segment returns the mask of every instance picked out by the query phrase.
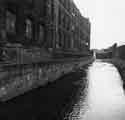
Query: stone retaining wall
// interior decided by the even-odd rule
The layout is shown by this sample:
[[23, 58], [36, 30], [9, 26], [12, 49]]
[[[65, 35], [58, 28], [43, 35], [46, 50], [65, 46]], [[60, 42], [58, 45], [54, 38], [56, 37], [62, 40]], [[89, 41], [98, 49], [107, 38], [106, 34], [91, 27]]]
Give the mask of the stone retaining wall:
[[35, 88], [46, 85], [47, 83], [52, 82], [53, 82], [63, 75], [76, 70], [78, 69], [85, 64], [92, 62], [92, 60], [84, 61], [79, 62], [63, 63], [53, 64], [44, 64], [30, 65], [22, 67], [20, 67], [9, 69], [3, 70], [0, 75], [0, 99], [3, 101], [9, 100], [10, 99], [34, 88]]

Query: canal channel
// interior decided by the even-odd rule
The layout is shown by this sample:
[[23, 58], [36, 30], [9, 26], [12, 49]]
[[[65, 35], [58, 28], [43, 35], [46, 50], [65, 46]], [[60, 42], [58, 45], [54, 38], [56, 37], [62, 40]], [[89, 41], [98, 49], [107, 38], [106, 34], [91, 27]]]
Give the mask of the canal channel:
[[[125, 97], [123, 87], [123, 83], [119, 74], [116, 68], [111, 64], [102, 62], [98, 60], [88, 67], [88, 72], [87, 76], [88, 82], [86, 93], [86, 97], [84, 101], [83, 97], [84, 99], [84, 94], [81, 94], [78, 101], [74, 105], [72, 110], [68, 115], [66, 118], [66, 119], [71, 120], [124, 120], [125, 118]], [[84, 93], [84, 91], [80, 91], [83, 93]]]
[[84, 66], [79, 70], [75, 72], [73, 72], [61, 77], [61, 78], [53, 83], [50, 83], [44, 87], [33, 90], [30, 92], [15, 98], [9, 101], [4, 103], [0, 103], [0, 119], [5, 120], [60, 120], [124, 120], [125, 118], [125, 96], [123, 88], [123, 83], [120, 74], [119, 74], [117, 69], [114, 65], [104, 62], [97, 60], [90, 65]]

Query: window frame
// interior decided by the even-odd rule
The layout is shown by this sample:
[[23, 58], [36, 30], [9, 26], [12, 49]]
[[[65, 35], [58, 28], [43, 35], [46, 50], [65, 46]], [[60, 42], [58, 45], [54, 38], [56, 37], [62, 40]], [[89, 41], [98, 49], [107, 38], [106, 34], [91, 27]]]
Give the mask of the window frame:
[[[33, 23], [32, 19], [27, 17], [25, 20], [25, 37], [30, 40], [32, 40], [33, 36]], [[28, 24], [28, 22], [29, 22], [29, 23]]]

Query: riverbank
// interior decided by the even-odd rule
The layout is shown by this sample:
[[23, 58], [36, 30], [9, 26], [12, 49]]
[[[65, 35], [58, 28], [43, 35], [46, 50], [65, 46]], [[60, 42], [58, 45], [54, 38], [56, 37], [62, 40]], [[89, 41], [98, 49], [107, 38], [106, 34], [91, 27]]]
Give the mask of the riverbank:
[[50, 83], [43, 87], [40, 87], [22, 95], [15, 98], [7, 102], [3, 103], [0, 104], [0, 119], [3, 120], [46, 120], [64, 120], [63, 117], [69, 108], [72, 106], [73, 102], [73, 101], [78, 93], [79, 89], [80, 86], [84, 84], [85, 86], [86, 79], [83, 80], [83, 78], [86, 78], [86, 73], [85, 69], [87, 69], [87, 65], [82, 67], [85, 68], [75, 72], [72, 72], [66, 75], [52, 83]]
[[49, 62], [45, 63], [44, 62], [39, 64], [33, 65], [28, 65], [12, 68], [8, 66], [3, 69], [5, 70], [1, 72], [0, 77], [0, 100], [4, 102], [5, 101], [9, 100], [15, 97], [23, 94], [26, 92], [28, 92], [33, 89], [37, 88], [41, 86], [45, 86], [49, 83], [55, 82], [58, 79], [62, 76], [71, 72], [76, 71], [82, 68], [82, 66], [88, 65], [92, 63], [94, 61], [92, 57], [88, 57], [84, 58], [75, 60], [69, 59], [59, 59], [55, 61], [53, 60]]
[[118, 70], [121, 77], [123, 81], [123, 87], [125, 91], [125, 60], [120, 59], [116, 58], [112, 58], [114, 59], [106, 59], [102, 60], [102, 61], [110, 63], [114, 65], [117, 69]]
[[120, 59], [116, 58], [112, 58], [114, 59], [104, 59], [101, 61], [106, 62], [107, 62], [112, 64], [117, 67], [120, 73], [122, 72], [122, 74], [125, 69], [125, 60]]

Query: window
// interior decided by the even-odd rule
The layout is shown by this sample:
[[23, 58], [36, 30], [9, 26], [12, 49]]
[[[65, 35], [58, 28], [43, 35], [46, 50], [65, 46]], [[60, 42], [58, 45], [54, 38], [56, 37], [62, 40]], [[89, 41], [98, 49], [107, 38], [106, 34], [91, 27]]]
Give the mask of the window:
[[26, 19], [26, 37], [29, 39], [33, 38], [32, 37], [32, 23], [30, 19]]
[[42, 25], [40, 25], [39, 30], [39, 41], [42, 42], [44, 41], [44, 29]]
[[12, 13], [9, 11], [7, 11], [6, 14], [6, 31], [12, 33], [16, 32], [16, 25], [15, 27], [16, 21], [16, 15]]
[[61, 19], [62, 15], [61, 6], [59, 9], [59, 17], [58, 15], [59, 19], [58, 17], [59, 21], [59, 25], [61, 25], [61, 21], [62, 17]]
[[59, 46], [62, 47], [62, 36], [61, 31], [60, 29], [58, 35], [59, 33]]

